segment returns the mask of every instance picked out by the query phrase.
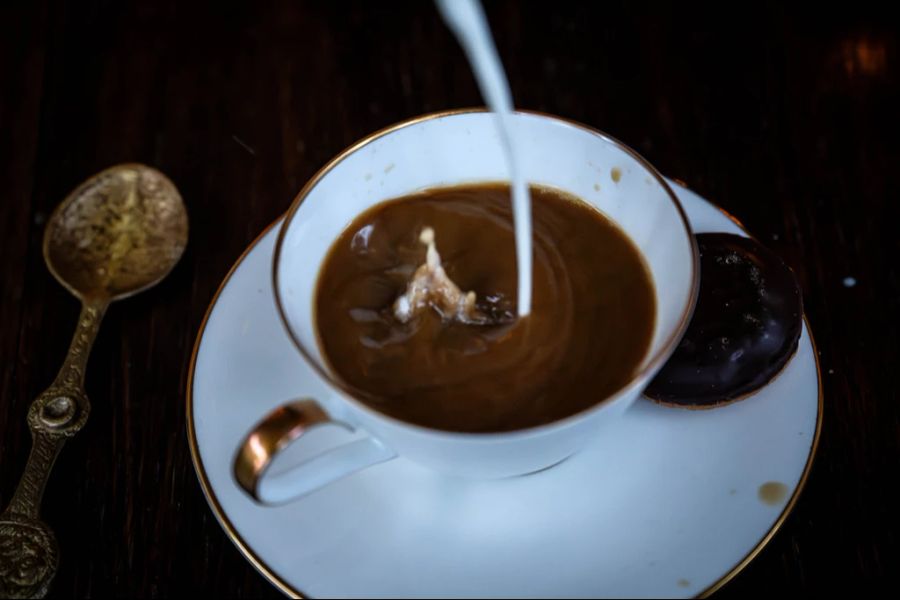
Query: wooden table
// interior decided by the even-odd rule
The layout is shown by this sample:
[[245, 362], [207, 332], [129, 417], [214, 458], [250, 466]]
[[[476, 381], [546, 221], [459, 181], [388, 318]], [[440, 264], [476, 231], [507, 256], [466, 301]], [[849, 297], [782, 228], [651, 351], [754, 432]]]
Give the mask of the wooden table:
[[[343, 147], [378, 128], [421, 113], [481, 103], [463, 55], [428, 2], [248, 2], [146, 2], [15, 0], [0, 7], [0, 502], [6, 505], [31, 443], [24, 421], [28, 404], [50, 381], [66, 350], [78, 307], [47, 272], [41, 258], [42, 227], [51, 209], [82, 179], [111, 164], [136, 160], [158, 166], [179, 185], [191, 217], [190, 246], [178, 267], [159, 288], [111, 308], [91, 360], [87, 385], [94, 409], [87, 427], [65, 449], [50, 480], [43, 511], [62, 544], [62, 561], [52, 596], [165, 596], [202, 590], [226, 596], [279, 596], [238, 553], [212, 516], [195, 478], [185, 434], [185, 385], [194, 338], [212, 295], [236, 257], [263, 228], [281, 214], [306, 180]], [[733, 213], [795, 268], [804, 288], [807, 312], [821, 352], [826, 410], [821, 447], [805, 493], [782, 529], [754, 562], [719, 594], [733, 596], [779, 590], [813, 593], [889, 580], [898, 585], [900, 409], [895, 381], [900, 360], [898, 230], [900, 219], [900, 22], [858, 2], [827, 12], [749, 5], [734, 14], [671, 5], [637, 10], [603, 2], [489, 2], [488, 12], [518, 106], [562, 115], [605, 130], [634, 147], [660, 169]]]

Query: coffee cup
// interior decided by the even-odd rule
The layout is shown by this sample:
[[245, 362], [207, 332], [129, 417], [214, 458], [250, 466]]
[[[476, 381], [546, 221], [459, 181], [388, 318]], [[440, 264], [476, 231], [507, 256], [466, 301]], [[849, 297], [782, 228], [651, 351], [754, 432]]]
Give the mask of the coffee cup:
[[[355, 472], [400, 456], [451, 476], [490, 479], [527, 475], [561, 463], [610, 426], [638, 397], [676, 347], [689, 322], [697, 296], [699, 269], [696, 243], [681, 205], [663, 177], [633, 150], [609, 136], [588, 127], [549, 115], [519, 112], [507, 121], [528, 181], [562, 190], [597, 208], [623, 230], [644, 256], [656, 296], [656, 318], [647, 353], [626, 385], [581, 412], [539, 426], [503, 432], [468, 433], [431, 429], [390, 416], [359, 400], [365, 390], [354, 389], [333, 372], [319, 347], [316, 327], [314, 294], [319, 271], [334, 241], [355, 217], [383, 201], [430, 188], [508, 179], [507, 165], [493, 114], [482, 110], [462, 110], [422, 116], [387, 128], [357, 142], [324, 166], [297, 195], [281, 226], [272, 263], [274, 297], [284, 328], [299, 352], [297, 360], [305, 360], [330, 392], [324, 397], [296, 399], [286, 402], [255, 425], [237, 448], [233, 473], [238, 484], [259, 503], [276, 504], [300, 497]], [[311, 439], [317, 429], [346, 430], [353, 438], [324, 448]], [[286, 452], [287, 448], [302, 449], [305, 443], [315, 452]]]

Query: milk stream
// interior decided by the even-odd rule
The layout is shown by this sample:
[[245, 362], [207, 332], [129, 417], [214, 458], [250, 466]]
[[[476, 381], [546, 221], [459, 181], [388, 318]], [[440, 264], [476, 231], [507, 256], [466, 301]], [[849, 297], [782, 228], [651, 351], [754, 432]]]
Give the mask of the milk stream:
[[459, 41], [473, 70], [482, 96], [495, 115], [500, 139], [510, 174], [516, 249], [517, 273], [518, 317], [530, 315], [532, 295], [532, 239], [531, 206], [529, 191], [518, 163], [517, 150], [509, 125], [513, 109], [510, 89], [479, 0], [434, 0], [446, 23]]

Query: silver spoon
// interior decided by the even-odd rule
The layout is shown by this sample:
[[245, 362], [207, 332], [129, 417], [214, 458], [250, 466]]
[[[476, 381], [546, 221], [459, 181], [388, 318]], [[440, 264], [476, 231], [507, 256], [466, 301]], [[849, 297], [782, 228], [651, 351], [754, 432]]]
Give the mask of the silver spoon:
[[125, 164], [112, 167], [90, 178], [71, 193], [53, 212], [45, 230], [43, 248], [45, 262], [56, 279], [82, 302], [82, 307], [76, 330], [63, 365], [52, 385], [32, 402], [26, 419], [32, 432], [33, 445], [22, 477], [8, 507], [0, 516], [0, 598], [39, 598], [45, 595], [56, 572], [59, 560], [58, 546], [52, 531], [38, 516], [42, 495], [52, 467], [65, 441], [82, 428], [91, 408], [83, 384], [90, 351], [109, 303], [133, 295], [154, 285], [164, 278], [179, 260], [187, 241], [188, 225], [187, 215], [179, 193], [171, 181], [158, 171], [139, 164]]

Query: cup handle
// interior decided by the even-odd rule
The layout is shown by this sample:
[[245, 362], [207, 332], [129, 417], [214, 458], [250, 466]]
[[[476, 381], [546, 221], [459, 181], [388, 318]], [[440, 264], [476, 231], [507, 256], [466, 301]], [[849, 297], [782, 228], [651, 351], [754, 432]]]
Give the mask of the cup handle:
[[239, 486], [259, 504], [279, 504], [301, 497], [357, 471], [396, 457], [396, 453], [376, 439], [370, 436], [343, 444], [311, 458], [278, 475], [276, 481], [263, 486], [266, 472], [278, 453], [305, 435], [311, 429], [322, 424], [333, 424], [352, 432], [355, 428], [344, 422], [332, 419], [316, 400], [306, 398], [289, 402], [277, 408], [264, 417], [248, 434], [239, 447], [233, 463], [233, 474]]

